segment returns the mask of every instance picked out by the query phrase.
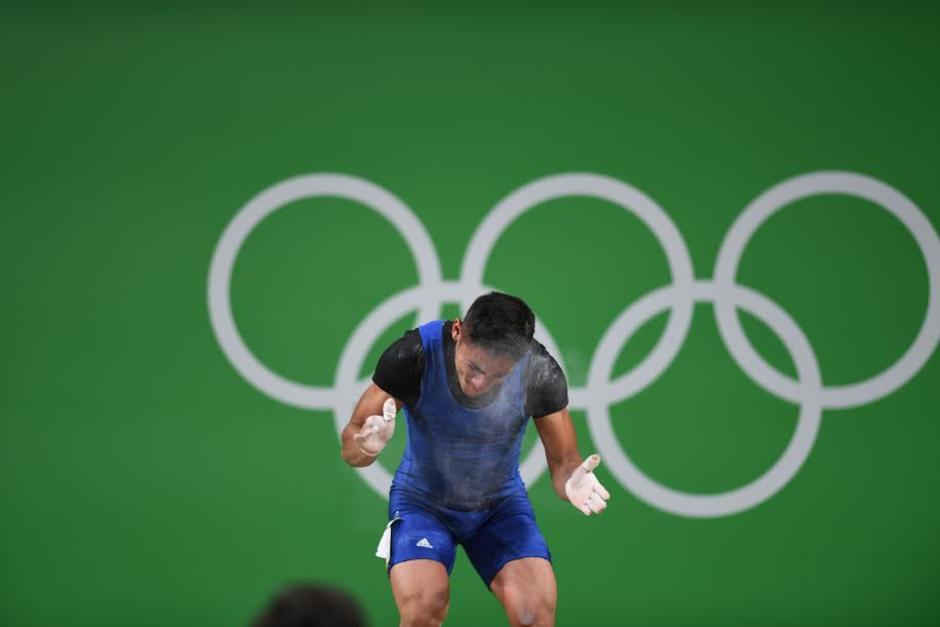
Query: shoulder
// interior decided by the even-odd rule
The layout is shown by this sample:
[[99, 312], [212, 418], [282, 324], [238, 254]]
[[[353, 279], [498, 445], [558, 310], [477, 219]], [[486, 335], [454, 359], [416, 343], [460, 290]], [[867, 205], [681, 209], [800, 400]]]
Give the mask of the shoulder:
[[559, 364], [542, 344], [533, 339], [524, 375], [526, 398], [527, 413], [534, 417], [541, 417], [564, 409], [568, 405], [567, 382], [566, 377]]
[[399, 367], [407, 365], [416, 366], [423, 366], [424, 356], [424, 347], [420, 329], [416, 328], [408, 331], [393, 343], [385, 350], [380, 358], [379, 363], [394, 367]]
[[556, 372], [561, 373], [561, 369], [557, 361], [541, 343], [532, 339], [528, 357], [529, 361], [526, 367], [527, 371], [527, 376], [531, 377], [540, 375], [549, 372]]
[[375, 384], [389, 394], [408, 405], [414, 405], [417, 401], [420, 391], [421, 381], [425, 367], [425, 354], [422, 339], [418, 329], [411, 329], [387, 348], [380, 357], [376, 366], [372, 379]]
[[451, 321], [447, 320], [435, 320], [426, 323], [413, 330], [418, 335], [419, 340], [427, 344], [439, 342], [446, 338], [449, 338]]

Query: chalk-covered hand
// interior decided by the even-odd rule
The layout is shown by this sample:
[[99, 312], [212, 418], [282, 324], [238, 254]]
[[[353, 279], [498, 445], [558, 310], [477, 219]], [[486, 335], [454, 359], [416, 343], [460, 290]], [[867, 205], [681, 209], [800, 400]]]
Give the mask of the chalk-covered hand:
[[385, 402], [383, 408], [383, 415], [372, 415], [365, 419], [362, 429], [352, 437], [358, 442], [363, 453], [371, 457], [377, 456], [391, 438], [394, 432], [397, 409], [395, 398], [388, 398]]
[[575, 469], [565, 485], [565, 493], [569, 501], [573, 505], [586, 515], [601, 513], [607, 506], [606, 501], [610, 498], [610, 494], [601, 484], [592, 471], [600, 464], [600, 455], [595, 453], [587, 458], [579, 467]]

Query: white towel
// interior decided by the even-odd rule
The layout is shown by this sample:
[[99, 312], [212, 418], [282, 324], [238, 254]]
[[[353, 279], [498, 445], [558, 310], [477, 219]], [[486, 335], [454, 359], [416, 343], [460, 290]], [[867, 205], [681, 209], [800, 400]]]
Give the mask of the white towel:
[[385, 559], [387, 567], [390, 558], [391, 538], [391, 530], [393, 524], [402, 519], [397, 517], [389, 521], [381, 537], [375, 553], [376, 557]]

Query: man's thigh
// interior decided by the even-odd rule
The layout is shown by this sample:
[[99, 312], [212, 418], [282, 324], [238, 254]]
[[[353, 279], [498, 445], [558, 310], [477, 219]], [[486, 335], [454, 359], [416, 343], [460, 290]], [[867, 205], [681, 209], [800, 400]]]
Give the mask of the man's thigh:
[[441, 624], [445, 618], [449, 607], [449, 575], [443, 564], [437, 561], [425, 559], [416, 559], [398, 563], [392, 567], [389, 574], [393, 595], [400, 614], [402, 625], [421, 624]]
[[456, 541], [443, 522], [436, 516], [418, 505], [399, 501], [395, 505], [390, 531], [390, 552], [388, 566], [390, 572], [397, 565], [412, 561], [434, 560], [442, 565], [446, 575], [450, 573], [454, 564], [456, 553]]
[[489, 586], [497, 575], [507, 563], [525, 558], [540, 558], [550, 567], [551, 556], [544, 538], [539, 529], [531, 506], [526, 495], [512, 496], [502, 503], [492, 517], [479, 527], [474, 536], [463, 544], [469, 559], [485, 584]]
[[402, 625], [440, 625], [446, 616], [449, 605], [449, 573], [454, 564], [456, 549], [454, 539], [441, 520], [425, 509], [412, 503], [397, 501], [393, 513], [394, 518], [390, 525], [390, 553], [388, 567], [393, 595], [400, 614]]
[[511, 625], [528, 626], [541, 626], [554, 625], [557, 596], [557, 586], [551, 563], [543, 558], [522, 558], [505, 563], [489, 586], [503, 605]]

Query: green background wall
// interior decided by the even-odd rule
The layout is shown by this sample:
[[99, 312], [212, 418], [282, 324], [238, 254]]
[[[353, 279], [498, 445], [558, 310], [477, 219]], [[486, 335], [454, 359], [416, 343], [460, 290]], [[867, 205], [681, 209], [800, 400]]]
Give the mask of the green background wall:
[[[439, 7], [180, 5], [3, 7], [0, 22], [2, 149], [0, 153], [0, 351], [0, 623], [7, 625], [244, 625], [277, 587], [294, 579], [330, 581], [352, 590], [379, 626], [398, 620], [381, 563], [371, 555], [385, 520], [385, 502], [340, 460], [332, 412], [292, 408], [255, 390], [227, 361], [210, 327], [206, 293], [210, 258], [225, 227], [245, 203], [267, 187], [298, 174], [338, 171], [367, 179], [401, 197], [430, 232], [446, 279], [456, 279], [471, 235], [497, 201], [527, 182], [562, 171], [596, 172], [628, 182], [653, 197], [670, 215], [689, 247], [697, 278], [710, 278], [722, 237], [746, 205], [768, 187], [803, 172], [838, 169], [860, 172], [897, 188], [940, 226], [939, 13], [926, 5], [684, 5], [646, 11], [599, 4]], [[699, 519], [667, 513], [638, 500], [602, 465], [598, 473], [613, 494], [607, 514], [589, 520], [555, 497], [544, 475], [530, 493], [554, 555], [560, 590], [558, 622], [563, 625], [936, 625], [940, 619], [940, 500], [938, 401], [940, 361], [935, 354], [903, 388], [851, 410], [825, 410], [815, 446], [796, 477], [771, 499], [734, 516]], [[827, 386], [865, 379], [889, 367], [916, 337], [928, 302], [927, 269], [911, 234], [883, 209], [855, 197], [826, 195], [798, 201], [763, 225], [746, 249], [738, 280], [777, 301], [809, 337]], [[320, 198], [296, 202], [272, 214], [248, 237], [235, 266], [230, 295], [239, 330], [257, 357], [279, 375], [328, 387], [349, 333], [380, 301], [417, 281], [414, 263], [391, 224], [352, 200]], [[662, 484], [699, 494], [728, 491], [752, 480], [776, 462], [794, 429], [798, 409], [757, 387], [734, 363], [717, 332], [712, 305], [700, 304], [677, 360], [649, 388], [611, 408], [617, 438], [639, 467]], [[572, 386], [582, 386], [601, 335], [624, 308], [671, 278], [660, 246], [637, 217], [597, 199], [567, 198], [546, 203], [517, 220], [498, 242], [485, 275], [488, 284], [525, 296], [557, 340]], [[450, 625], [500, 624], [503, 614], [462, 555], [455, 570]], [[762, 323], [745, 315], [745, 329], [763, 356], [786, 373], [794, 370], [784, 347]], [[628, 343], [617, 364], [620, 373], [644, 358], [666, 324], [661, 314]], [[368, 358], [365, 377], [382, 347], [417, 321], [410, 315], [386, 330]], [[574, 413], [584, 454], [595, 451], [582, 411]], [[383, 461], [393, 469], [404, 428]]]

